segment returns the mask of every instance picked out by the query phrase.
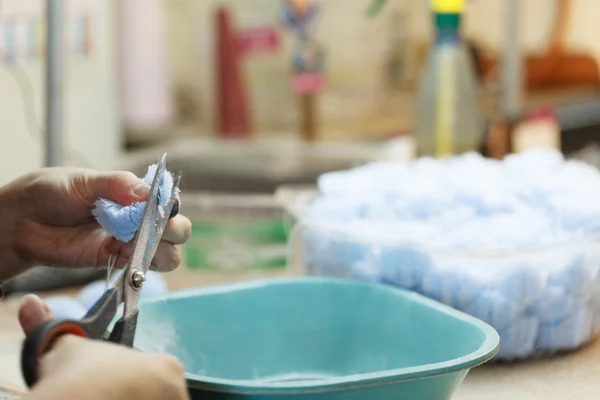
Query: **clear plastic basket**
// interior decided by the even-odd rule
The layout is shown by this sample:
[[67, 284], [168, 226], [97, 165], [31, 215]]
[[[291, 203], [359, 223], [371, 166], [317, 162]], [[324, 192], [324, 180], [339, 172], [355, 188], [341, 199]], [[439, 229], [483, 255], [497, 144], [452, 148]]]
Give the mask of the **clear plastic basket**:
[[526, 249], [510, 253], [474, 253], [437, 249], [397, 240], [385, 234], [370, 236], [348, 230], [343, 224], [325, 223], [304, 219], [303, 212], [317, 196], [316, 190], [297, 190], [282, 187], [277, 196], [297, 222], [293, 230], [289, 265], [303, 268], [307, 274], [341, 277], [378, 282], [410, 289], [463, 311], [492, 325], [501, 334], [500, 350], [494, 359], [507, 361], [551, 355], [558, 352], [575, 350], [595, 338], [600, 329], [600, 237], [586, 237], [550, 246]]

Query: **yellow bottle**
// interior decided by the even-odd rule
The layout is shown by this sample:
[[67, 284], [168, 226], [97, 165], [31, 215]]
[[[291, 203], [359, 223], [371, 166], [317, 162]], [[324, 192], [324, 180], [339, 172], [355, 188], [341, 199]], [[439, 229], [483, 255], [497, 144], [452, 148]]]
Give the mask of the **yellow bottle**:
[[418, 88], [414, 134], [419, 155], [427, 155], [443, 157], [470, 151], [478, 151], [482, 148], [484, 139], [484, 121], [478, 97], [477, 80], [470, 53], [461, 39], [459, 31], [462, 14], [465, 6], [464, 0], [432, 0], [431, 4], [436, 28], [435, 38], [420, 78], [420, 84]]

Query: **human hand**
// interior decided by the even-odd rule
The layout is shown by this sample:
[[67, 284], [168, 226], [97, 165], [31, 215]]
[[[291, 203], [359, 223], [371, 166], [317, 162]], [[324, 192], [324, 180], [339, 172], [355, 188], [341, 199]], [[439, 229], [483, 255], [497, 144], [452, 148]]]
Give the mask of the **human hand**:
[[[102, 266], [107, 264], [111, 256], [117, 256], [116, 268], [124, 266], [132, 255], [133, 243], [123, 243], [105, 233], [92, 215], [93, 203], [100, 196], [124, 205], [147, 200], [149, 188], [145, 182], [131, 173], [122, 171], [103, 173], [85, 169], [69, 168], [45, 168], [23, 176], [0, 189], [0, 279], [5, 279], [21, 272], [28, 267], [36, 264], [68, 266]], [[150, 268], [166, 271], [174, 269], [180, 264], [180, 254], [176, 245], [184, 243], [190, 237], [191, 223], [185, 216], [177, 215], [169, 221]]]
[[[116, 344], [81, 338], [73, 335], [66, 335], [59, 338], [51, 350], [40, 361], [40, 379], [23, 400], [59, 400], [71, 398], [82, 400], [110, 399], [119, 400], [189, 400], [182, 365], [177, 359], [169, 355], [143, 353]], [[41, 323], [51, 320], [53, 316], [48, 308], [37, 296], [30, 295], [25, 297], [19, 312], [19, 319], [26, 335]]]

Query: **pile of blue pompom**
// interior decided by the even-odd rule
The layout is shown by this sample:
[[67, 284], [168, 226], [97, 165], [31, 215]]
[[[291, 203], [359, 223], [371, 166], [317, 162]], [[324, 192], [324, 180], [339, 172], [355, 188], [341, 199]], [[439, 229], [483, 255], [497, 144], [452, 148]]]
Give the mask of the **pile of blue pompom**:
[[349, 170], [323, 174], [318, 181], [320, 196], [307, 207], [300, 223], [304, 244], [304, 261], [312, 274], [334, 275], [385, 283], [413, 290], [450, 305], [487, 322], [497, 329], [502, 337], [498, 359], [510, 360], [574, 349], [589, 341], [600, 329], [600, 173], [592, 166], [572, 160], [565, 160], [560, 152], [539, 149], [530, 152], [508, 156], [503, 161], [491, 160], [472, 153], [444, 160], [421, 158], [411, 163], [376, 162]]

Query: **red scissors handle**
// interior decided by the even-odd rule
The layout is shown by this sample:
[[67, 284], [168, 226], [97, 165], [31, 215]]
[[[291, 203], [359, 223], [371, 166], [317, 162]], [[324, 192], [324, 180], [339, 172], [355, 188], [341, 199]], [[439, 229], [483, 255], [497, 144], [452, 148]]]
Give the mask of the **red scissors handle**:
[[64, 335], [70, 334], [86, 338], [89, 337], [85, 329], [78, 321], [68, 320], [52, 320], [39, 325], [26, 337], [21, 354], [21, 366], [24, 379], [29, 388], [33, 386], [39, 377], [39, 361], [46, 353], [50, 351], [58, 339]]
[[66, 319], [52, 320], [41, 324], [26, 336], [21, 352], [21, 364], [22, 374], [28, 387], [32, 387], [40, 377], [39, 364], [42, 357], [51, 350], [53, 346], [60, 337], [69, 334], [92, 339], [102, 340], [111, 321], [114, 317], [117, 307], [120, 302], [121, 289], [111, 288], [99, 299], [82, 320], [72, 320]]

